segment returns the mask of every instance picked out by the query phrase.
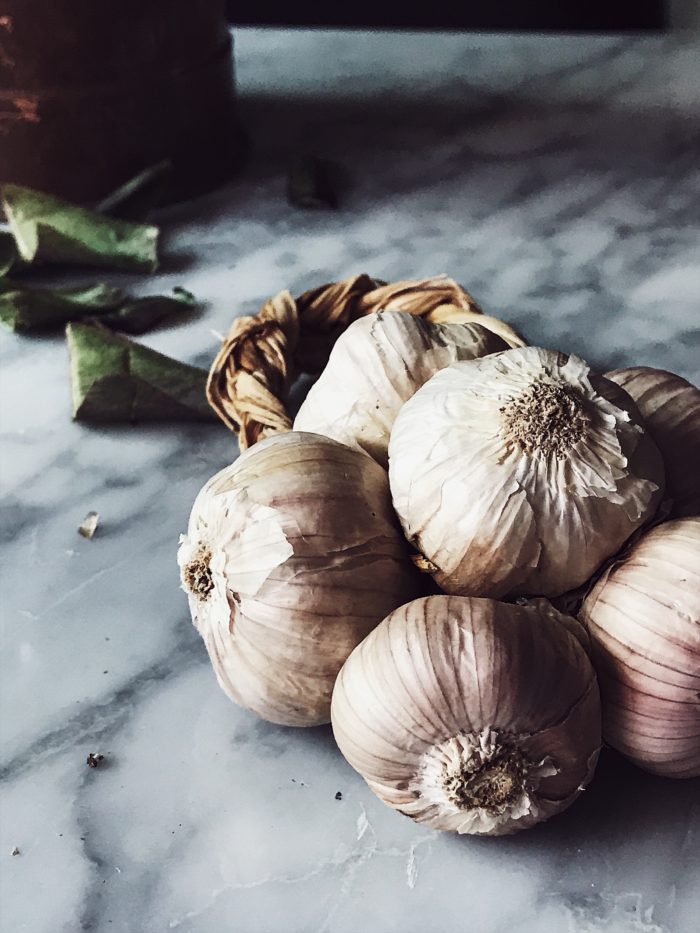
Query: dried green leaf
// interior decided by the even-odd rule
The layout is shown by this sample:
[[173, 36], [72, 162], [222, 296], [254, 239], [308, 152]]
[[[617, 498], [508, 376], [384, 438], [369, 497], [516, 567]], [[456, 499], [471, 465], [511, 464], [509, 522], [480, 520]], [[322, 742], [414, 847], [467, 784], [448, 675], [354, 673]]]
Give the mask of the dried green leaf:
[[0, 322], [10, 330], [19, 333], [26, 333], [59, 329], [69, 322], [92, 316], [103, 314], [118, 308], [126, 300], [122, 290], [101, 283], [87, 287], [64, 289], [48, 289], [23, 286], [4, 278], [0, 283]]
[[217, 417], [207, 403], [205, 391], [207, 372], [170, 358], [99, 326], [71, 322], [66, 330], [70, 356], [73, 406], [73, 417], [77, 420], [92, 422], [187, 421], [216, 421]]
[[26, 262], [43, 262], [69, 265], [94, 266], [129, 271], [154, 271], [158, 264], [157, 253], [158, 227], [134, 223], [107, 217], [97, 212], [78, 207], [58, 198], [20, 186], [9, 184], [2, 187], [3, 204], [19, 254]]
[[68, 322], [94, 318], [113, 329], [132, 334], [141, 334], [167, 319], [192, 311], [198, 304], [190, 292], [179, 287], [175, 288], [172, 295], [157, 295], [130, 299], [121, 289], [101, 283], [87, 287], [63, 289], [36, 288], [18, 284], [6, 278], [0, 278], [0, 322], [10, 330], [19, 333], [29, 333], [55, 330], [64, 327]]
[[101, 201], [96, 207], [99, 212], [109, 214], [116, 217], [133, 220], [143, 218], [151, 207], [158, 203], [168, 177], [172, 174], [173, 166], [169, 160], [164, 160], [144, 170], [121, 186]]
[[143, 334], [165, 320], [178, 316], [193, 310], [197, 307], [197, 302], [193, 294], [182, 288], [176, 287], [171, 296], [164, 296], [160, 295], [143, 297], [126, 301], [116, 311], [100, 317], [100, 323], [104, 324], [113, 329], [134, 335]]
[[8, 274], [19, 259], [13, 235], [8, 231], [0, 231], [0, 278]]
[[334, 208], [338, 207], [338, 197], [336, 179], [336, 166], [329, 162], [310, 155], [306, 155], [297, 159], [290, 167], [287, 180], [287, 198], [291, 205], [305, 209]]

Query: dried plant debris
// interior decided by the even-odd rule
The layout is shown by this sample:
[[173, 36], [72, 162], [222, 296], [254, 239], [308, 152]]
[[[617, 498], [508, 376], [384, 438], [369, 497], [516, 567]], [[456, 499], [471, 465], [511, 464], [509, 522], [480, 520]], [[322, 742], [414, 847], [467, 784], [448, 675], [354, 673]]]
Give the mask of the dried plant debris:
[[160, 202], [173, 172], [173, 164], [168, 160], [164, 160], [148, 168], [129, 180], [101, 201], [97, 206], [98, 211], [112, 216], [131, 220], [140, 219], [145, 216], [152, 207]]
[[88, 754], [86, 762], [89, 768], [95, 768], [99, 767], [101, 763], [105, 760], [105, 756], [102, 754], [92, 752]]
[[94, 318], [112, 329], [132, 334], [141, 334], [168, 319], [188, 313], [197, 307], [197, 301], [191, 292], [177, 286], [171, 295], [155, 295], [131, 298], [120, 289], [101, 283], [84, 287], [53, 289], [32, 287], [14, 282], [7, 278], [0, 278], [0, 322], [11, 331], [19, 333], [38, 333], [60, 329], [70, 322]]
[[6, 279], [0, 279], [0, 322], [10, 330], [23, 333], [61, 328], [69, 321], [109, 311], [118, 308], [124, 297], [120, 289], [101, 284], [78, 288], [58, 289], [37, 288], [19, 284]]
[[95, 511], [89, 511], [78, 529], [79, 534], [88, 539], [92, 539], [96, 532], [99, 522], [99, 514]]
[[287, 180], [287, 199], [291, 205], [304, 209], [338, 208], [339, 196], [339, 167], [331, 162], [312, 155], [303, 155], [296, 159], [289, 168]]
[[162, 295], [149, 296], [128, 300], [113, 312], [99, 317], [99, 321], [112, 329], [133, 335], [139, 335], [147, 332], [160, 323], [193, 310], [197, 307], [197, 300], [191, 292], [179, 286], [174, 288], [172, 296]]
[[19, 255], [26, 262], [36, 262], [66, 265], [91, 266], [137, 272], [154, 272], [158, 265], [157, 253], [159, 230], [155, 226], [135, 223], [106, 216], [101, 213], [76, 206], [59, 198], [21, 186], [9, 184], [2, 188], [2, 202]]
[[185, 364], [111, 332], [106, 327], [71, 322], [66, 329], [70, 358], [74, 419], [89, 422], [135, 423], [141, 421], [217, 421], [216, 415], [207, 403], [205, 391], [207, 372]]

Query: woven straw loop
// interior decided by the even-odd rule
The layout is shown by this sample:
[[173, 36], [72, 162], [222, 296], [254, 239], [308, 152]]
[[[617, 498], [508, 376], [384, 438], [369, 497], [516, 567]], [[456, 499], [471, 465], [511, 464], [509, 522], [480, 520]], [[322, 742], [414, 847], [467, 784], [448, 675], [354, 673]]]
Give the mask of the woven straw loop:
[[207, 399], [223, 422], [238, 435], [241, 450], [272, 434], [292, 430], [292, 421], [287, 410], [288, 393], [294, 379], [301, 373], [317, 374], [323, 369], [336, 339], [354, 321], [363, 316], [383, 310], [403, 311], [437, 323], [477, 322], [499, 334], [512, 346], [522, 346], [524, 341], [507, 324], [483, 314], [474, 299], [452, 279], [444, 275], [423, 279], [387, 283], [363, 274], [307, 291], [295, 299], [286, 289], [265, 302], [258, 315], [236, 318], [211, 367], [207, 384]]

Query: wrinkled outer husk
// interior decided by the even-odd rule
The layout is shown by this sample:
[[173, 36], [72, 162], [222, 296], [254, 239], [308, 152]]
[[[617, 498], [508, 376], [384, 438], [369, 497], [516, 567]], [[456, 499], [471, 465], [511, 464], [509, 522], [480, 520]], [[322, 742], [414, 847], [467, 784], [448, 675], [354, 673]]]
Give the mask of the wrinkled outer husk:
[[[340, 672], [333, 695], [332, 720], [335, 738], [345, 757], [387, 805], [435, 829], [490, 835], [509, 834], [541, 822], [569, 806], [592, 778], [601, 742], [600, 705], [596, 676], [572, 620], [562, 625], [562, 616], [544, 603], [520, 606], [479, 598], [432, 596], [414, 601], [397, 609], [354, 650]], [[523, 755], [525, 776], [508, 801], [492, 807], [467, 802], [454, 794], [460, 782], [500, 753]]]
[[291, 382], [300, 372], [315, 374], [321, 371], [338, 336], [353, 320], [384, 309], [399, 310], [441, 323], [480, 321], [483, 326], [498, 333], [511, 346], [520, 346], [524, 342], [507, 324], [484, 315], [472, 297], [453, 280], [445, 276], [388, 284], [363, 274], [339, 282], [328, 284], [306, 292], [295, 300], [287, 290], [266, 301], [258, 315], [236, 318], [210, 370], [207, 391], [209, 402], [225, 424], [238, 435], [241, 449], [247, 448], [262, 438], [292, 429], [292, 421], [285, 407]]
[[635, 367], [608, 372], [606, 377], [621, 386], [635, 401], [652, 437], [662, 453], [666, 471], [666, 495], [673, 499], [670, 518], [700, 514], [700, 390], [685, 379], [667, 371], [646, 367]]
[[635, 531], [653, 517], [663, 494], [663, 462], [631, 398], [619, 387], [595, 373], [580, 358], [533, 346], [505, 351], [468, 362], [458, 362], [437, 373], [403, 405], [393, 426], [389, 446], [389, 475], [394, 505], [408, 538], [433, 567], [434, 579], [443, 590], [453, 594], [495, 597], [525, 595], [554, 597], [582, 585]]
[[[208, 481], [196, 499], [178, 557], [194, 623], [204, 639], [221, 688], [237, 703], [274, 722], [298, 727], [329, 722], [331, 693], [338, 670], [350, 652], [391, 609], [416, 595], [420, 577], [408, 558], [407, 547], [392, 512], [386, 472], [365, 455], [321, 436], [292, 432], [263, 441]], [[204, 592], [193, 596], [192, 582]]]
[[580, 617], [588, 628], [603, 698], [604, 734], [606, 741], [645, 770], [668, 777], [686, 778], [700, 776], [700, 517], [688, 517], [661, 524], [641, 537], [620, 561], [606, 570], [583, 604]]
[[507, 349], [508, 345], [501, 337], [477, 323], [466, 324], [438, 324], [401, 312], [381, 312], [355, 321], [334, 345], [325, 369], [310, 390], [294, 421], [294, 429], [319, 433], [363, 450], [384, 467], [388, 466], [388, 442], [393, 423], [402, 404], [436, 372], [455, 361], [472, 359]]

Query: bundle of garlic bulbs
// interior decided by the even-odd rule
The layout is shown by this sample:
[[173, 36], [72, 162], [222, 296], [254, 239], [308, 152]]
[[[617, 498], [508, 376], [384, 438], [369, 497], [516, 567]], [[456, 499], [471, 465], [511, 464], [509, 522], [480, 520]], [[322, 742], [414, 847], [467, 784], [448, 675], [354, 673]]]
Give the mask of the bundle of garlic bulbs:
[[[601, 743], [601, 683], [603, 735], [609, 743], [646, 769], [681, 778], [700, 773], [700, 629], [698, 544], [700, 500], [700, 392], [673, 374], [643, 368], [598, 374], [580, 357], [525, 344], [507, 324], [484, 315], [468, 293], [446, 277], [386, 285], [366, 275], [292, 297], [286, 291], [267, 302], [257, 317], [238, 318], [211, 369], [208, 398], [248, 452], [208, 482], [196, 500], [179, 555], [183, 586], [222, 687], [232, 699], [274, 722], [302, 726], [331, 721], [339, 747], [379, 797], [397, 810], [435, 828], [494, 835], [519, 831], [568, 807], [592, 778]], [[293, 422], [287, 394], [296, 373], [323, 371]], [[545, 596], [576, 607], [587, 589], [579, 621], [555, 609]]]

